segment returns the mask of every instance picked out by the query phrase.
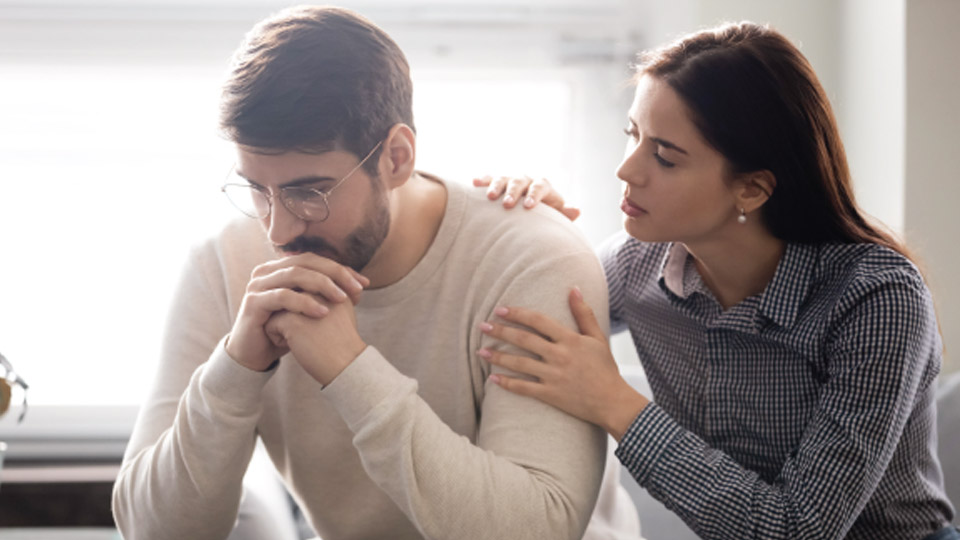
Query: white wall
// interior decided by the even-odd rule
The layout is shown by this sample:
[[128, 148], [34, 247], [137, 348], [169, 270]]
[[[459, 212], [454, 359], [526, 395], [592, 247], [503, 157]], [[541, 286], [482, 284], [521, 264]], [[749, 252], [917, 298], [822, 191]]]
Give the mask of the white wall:
[[904, 227], [908, 241], [920, 256], [933, 292], [946, 348], [946, 371], [960, 371], [960, 290], [960, 250], [957, 246], [960, 224], [957, 213], [960, 202], [960, 78], [960, 31], [960, 3], [956, 0], [907, 0], [906, 7], [906, 196]]
[[903, 231], [904, 208], [905, 138], [905, 69], [905, 0], [844, 0], [840, 14], [842, 21], [839, 52], [839, 93], [836, 105], [858, 200], [866, 211], [899, 234]]

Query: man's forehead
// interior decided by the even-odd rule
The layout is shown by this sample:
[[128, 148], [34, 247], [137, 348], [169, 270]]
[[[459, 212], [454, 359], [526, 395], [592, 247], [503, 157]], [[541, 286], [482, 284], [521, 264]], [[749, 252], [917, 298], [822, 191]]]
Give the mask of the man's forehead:
[[276, 155], [292, 152], [296, 152], [308, 154], [320, 154], [340, 150], [345, 150], [345, 147], [340, 140], [327, 141], [306, 143], [302, 145], [287, 147], [256, 146], [235, 142], [235, 148], [239, 151], [253, 154]]

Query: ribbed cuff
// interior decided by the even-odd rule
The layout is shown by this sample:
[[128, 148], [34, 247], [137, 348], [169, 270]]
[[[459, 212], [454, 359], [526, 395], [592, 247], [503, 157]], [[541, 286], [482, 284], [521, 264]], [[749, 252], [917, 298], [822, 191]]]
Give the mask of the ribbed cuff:
[[203, 365], [199, 383], [212, 395], [241, 414], [254, 412], [258, 410], [262, 403], [261, 394], [263, 388], [276, 371], [275, 369], [264, 372], [255, 371], [241, 365], [230, 357], [225, 351], [225, 337], [216, 347], [207, 362]]
[[645, 485], [651, 473], [666, 449], [675, 441], [682, 436], [684, 430], [664, 411], [655, 404], [651, 402], [644, 408], [631, 425], [621, 439], [615, 454], [640, 485]]

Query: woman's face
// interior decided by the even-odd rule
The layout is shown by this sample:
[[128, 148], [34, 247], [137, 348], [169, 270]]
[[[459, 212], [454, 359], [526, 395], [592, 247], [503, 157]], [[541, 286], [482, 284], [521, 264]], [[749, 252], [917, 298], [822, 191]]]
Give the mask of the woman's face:
[[628, 142], [624, 158], [616, 174], [626, 184], [621, 208], [625, 215], [625, 229], [632, 236], [642, 241], [655, 242], [676, 241], [690, 245], [717, 239], [734, 230], [739, 212], [733, 189], [735, 185], [727, 160], [706, 142], [692, 121], [685, 104], [668, 84], [653, 76], [643, 75], [639, 81], [634, 101], [628, 113]]

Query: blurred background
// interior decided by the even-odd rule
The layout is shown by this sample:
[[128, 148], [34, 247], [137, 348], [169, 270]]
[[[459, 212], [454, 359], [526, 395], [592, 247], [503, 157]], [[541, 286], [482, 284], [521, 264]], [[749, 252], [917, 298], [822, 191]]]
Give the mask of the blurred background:
[[[23, 396], [14, 395], [14, 408], [0, 420], [0, 440], [10, 444], [2, 481], [16, 480], [15, 466], [97, 463], [96, 477], [105, 482], [114, 473], [139, 404], [153, 377], [169, 298], [188, 249], [235, 215], [218, 189], [233, 161], [232, 149], [215, 131], [220, 84], [231, 53], [254, 22], [289, 4], [266, 0], [0, 0], [0, 350], [30, 384], [30, 412], [22, 425], [15, 422]], [[960, 344], [960, 254], [954, 244], [960, 229], [954, 210], [960, 200], [960, 108], [958, 104], [959, 0], [372, 0], [339, 3], [362, 13], [387, 30], [407, 53], [413, 72], [419, 168], [465, 183], [482, 174], [548, 177], [568, 199], [584, 210], [577, 223], [594, 245], [620, 228], [620, 183], [613, 174], [623, 153], [626, 111], [631, 99], [630, 66], [638, 51], [724, 21], [750, 20], [772, 24], [795, 42], [812, 62], [836, 110], [862, 207], [907, 239], [922, 261], [937, 303], [946, 348], [946, 370], [960, 370], [956, 352]], [[630, 345], [618, 340], [618, 360], [635, 363]]]

